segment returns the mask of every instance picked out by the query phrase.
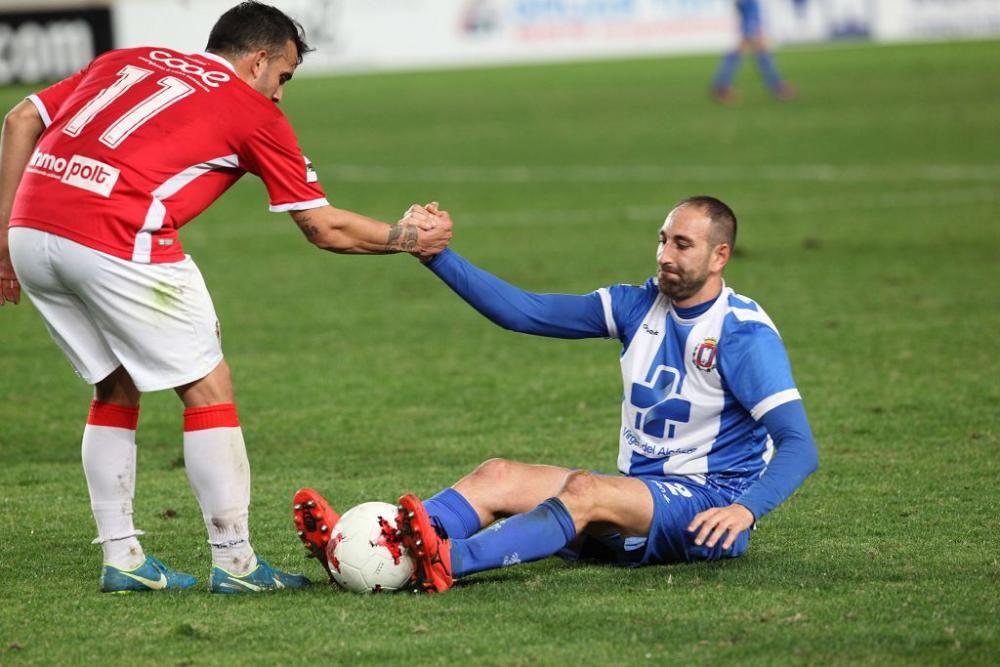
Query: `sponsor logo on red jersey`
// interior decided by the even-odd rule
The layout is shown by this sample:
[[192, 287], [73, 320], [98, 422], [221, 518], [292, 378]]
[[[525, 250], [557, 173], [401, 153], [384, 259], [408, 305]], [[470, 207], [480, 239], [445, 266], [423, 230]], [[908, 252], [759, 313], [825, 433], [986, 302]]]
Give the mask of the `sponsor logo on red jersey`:
[[98, 160], [75, 154], [68, 159], [43, 152], [36, 149], [32, 156], [26, 169], [31, 172], [58, 179], [68, 185], [93, 192], [104, 197], [109, 197], [120, 175], [120, 170]]
[[221, 83], [229, 82], [231, 78], [229, 74], [221, 71], [213, 70], [207, 70], [199, 65], [183, 58], [162, 50], [154, 50], [149, 53], [149, 60], [160, 64], [164, 67], [190, 76], [199, 80], [206, 86], [212, 88], [218, 88]]

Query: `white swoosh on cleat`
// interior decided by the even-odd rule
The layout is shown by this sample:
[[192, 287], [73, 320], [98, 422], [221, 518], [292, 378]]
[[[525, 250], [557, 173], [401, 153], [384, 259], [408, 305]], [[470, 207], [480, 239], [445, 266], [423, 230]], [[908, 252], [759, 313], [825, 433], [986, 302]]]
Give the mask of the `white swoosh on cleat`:
[[120, 574], [130, 578], [154, 590], [160, 590], [167, 587], [167, 577], [161, 572], [158, 580], [149, 579], [141, 576], [128, 573], [120, 570]]
[[262, 591], [261, 587], [239, 579], [231, 578], [220, 584], [220, 587], [228, 587], [235, 590], [250, 590], [256, 592]]

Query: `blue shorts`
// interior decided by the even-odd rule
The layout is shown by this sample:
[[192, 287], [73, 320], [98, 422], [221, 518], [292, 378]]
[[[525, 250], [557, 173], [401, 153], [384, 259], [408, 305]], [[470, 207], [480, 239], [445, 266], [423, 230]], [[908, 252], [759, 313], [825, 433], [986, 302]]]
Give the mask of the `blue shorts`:
[[761, 9], [758, 0], [737, 0], [736, 5], [739, 16], [740, 28], [741, 36], [745, 38], [753, 38], [759, 36], [762, 31], [762, 20]]
[[683, 477], [658, 477], [654, 478], [641, 478], [651, 493], [654, 503], [654, 509], [649, 535], [645, 537], [623, 537], [618, 534], [587, 536], [577, 548], [563, 551], [558, 555], [573, 560], [592, 560], [626, 566], [636, 566], [701, 561], [712, 561], [724, 558], [735, 558], [744, 554], [748, 548], [750, 530], [743, 531], [729, 549], [723, 550], [721, 546], [724, 540], [719, 540], [714, 548], [694, 544], [695, 533], [688, 532], [687, 527], [696, 514], [714, 507], [724, 507], [731, 504], [714, 490]]

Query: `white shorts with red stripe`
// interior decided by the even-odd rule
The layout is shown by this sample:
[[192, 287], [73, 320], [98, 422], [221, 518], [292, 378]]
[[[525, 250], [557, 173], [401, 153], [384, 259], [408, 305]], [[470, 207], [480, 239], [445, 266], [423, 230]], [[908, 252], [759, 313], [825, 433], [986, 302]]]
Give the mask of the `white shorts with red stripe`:
[[49, 233], [25, 227], [9, 229], [10, 255], [22, 287], [42, 316], [52, 336], [82, 378], [93, 385], [123, 365], [140, 391], [149, 392], [185, 385], [208, 375], [223, 359], [215, 309], [199, 269], [188, 255], [178, 263], [144, 264], [123, 260]]

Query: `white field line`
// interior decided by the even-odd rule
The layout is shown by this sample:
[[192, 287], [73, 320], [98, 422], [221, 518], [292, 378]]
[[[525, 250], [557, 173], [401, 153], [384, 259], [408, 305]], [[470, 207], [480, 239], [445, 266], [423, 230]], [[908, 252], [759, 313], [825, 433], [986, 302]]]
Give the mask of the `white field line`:
[[[760, 195], [741, 198], [733, 203], [741, 219], [750, 213], [759, 216], [774, 212], [804, 214], [812, 224], [819, 224], [833, 216], [842, 222], [845, 214], [854, 211], [876, 211], [884, 209], [917, 209], [940, 210], [942, 219], [955, 224], [961, 223], [984, 224], [982, 219], [955, 215], [958, 206], [1000, 202], [1000, 187], [981, 187], [889, 192], [849, 195], [837, 193], [805, 195]], [[450, 211], [459, 231], [463, 225], [486, 225], [497, 227], [530, 225], [547, 226], [600, 223], [646, 223], [656, 226], [662, 222], [676, 199], [657, 203], [643, 202], [624, 203], [618, 206], [543, 209], [539, 208], [519, 208], [487, 210], [469, 207]], [[283, 225], [217, 226], [205, 235], [213, 237], [267, 237], [288, 233]], [[442, 205], [448, 209], [447, 193], [442, 191]], [[984, 222], [988, 227], [997, 225], [995, 217]], [[391, 222], [392, 215], [387, 213], [381, 219]], [[686, 193], [675, 193], [677, 200]], [[402, 216], [405, 210], [400, 210], [397, 215]], [[864, 218], [867, 225], [871, 218]]]
[[1000, 164], [851, 165], [805, 164], [737, 166], [733, 165], [661, 165], [575, 166], [513, 165], [492, 167], [469, 165], [460, 166], [420, 167], [371, 166], [333, 163], [318, 165], [322, 178], [328, 182], [388, 183], [401, 182], [520, 184], [536, 182], [594, 183], [605, 182], [656, 182], [684, 180], [739, 182], [781, 181], [814, 182], [923, 182], [927, 183], [992, 182], [1000, 189]]
[[[890, 209], [953, 207], [957, 205], [1000, 202], [1000, 187], [994, 188], [969, 188], [933, 192], [884, 193], [845, 197], [841, 194], [825, 196], [777, 196], [755, 199], [741, 199], [738, 203], [737, 214], [777, 211], [809, 214], [813, 221], [820, 221], [832, 211], [840, 214], [851, 211]], [[453, 213], [457, 228], [464, 223], [498, 226], [575, 224], [597, 222], [648, 222], [659, 225], [673, 205], [671, 201], [661, 204], [637, 204], [618, 207], [567, 209], [514, 209], [509, 211]]]

